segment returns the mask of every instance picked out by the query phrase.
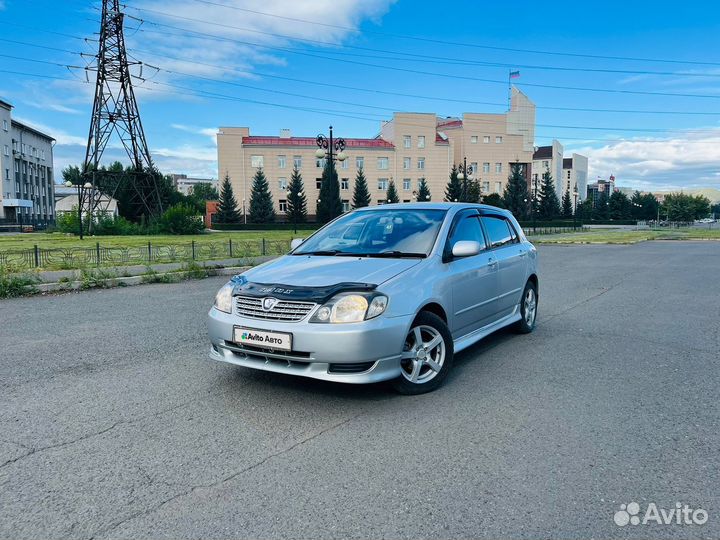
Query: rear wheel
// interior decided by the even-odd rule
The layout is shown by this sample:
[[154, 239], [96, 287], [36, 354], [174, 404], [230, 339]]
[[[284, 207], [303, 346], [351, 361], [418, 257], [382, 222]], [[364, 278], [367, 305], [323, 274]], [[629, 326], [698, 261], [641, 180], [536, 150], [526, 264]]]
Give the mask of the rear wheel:
[[524, 334], [532, 332], [535, 326], [537, 311], [537, 305], [538, 299], [537, 292], [537, 288], [532, 281], [528, 281], [523, 292], [520, 309], [521, 313], [521, 320], [515, 324], [515, 330], [519, 333], [523, 333]]
[[393, 381], [394, 388], [400, 393], [412, 395], [430, 392], [440, 386], [451, 368], [453, 359], [453, 342], [448, 328], [444, 321], [436, 315], [428, 312], [421, 312], [413, 323], [405, 341], [401, 357], [401, 375]]

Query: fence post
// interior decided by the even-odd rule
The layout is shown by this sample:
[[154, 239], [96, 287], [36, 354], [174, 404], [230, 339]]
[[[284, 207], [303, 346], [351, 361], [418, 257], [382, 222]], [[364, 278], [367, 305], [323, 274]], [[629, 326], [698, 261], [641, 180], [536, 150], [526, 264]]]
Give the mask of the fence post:
[[265, 238], [262, 238], [262, 249], [261, 253], [264, 257], [266, 254], [266, 243]]
[[229, 238], [229, 258], [232, 258], [233, 256], [233, 247], [232, 238]]
[[37, 244], [35, 244], [34, 247], [34, 257], [35, 267], [39, 267], [40, 266], [40, 262], [39, 249]]
[[194, 260], [196, 259], [196, 255], [195, 240], [193, 240], [191, 241], [192, 251], [192, 259]]
[[148, 263], [151, 263], [152, 261], [152, 252], [151, 243], [152, 242], [148, 241]]
[[96, 242], [96, 266], [100, 266], [100, 259], [101, 255], [99, 242]]

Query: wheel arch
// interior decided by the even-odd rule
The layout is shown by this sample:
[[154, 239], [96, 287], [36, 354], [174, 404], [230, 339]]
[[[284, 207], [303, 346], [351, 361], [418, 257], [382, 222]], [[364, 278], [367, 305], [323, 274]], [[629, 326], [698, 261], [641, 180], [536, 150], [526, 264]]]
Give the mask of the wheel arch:
[[429, 302], [421, 307], [418, 311], [418, 313], [425, 311], [436, 315], [442, 319], [448, 325], [448, 320], [446, 312], [440, 304], [436, 302]]
[[533, 273], [529, 276], [527, 281], [532, 282], [535, 287], [535, 291], [537, 296], [539, 297], [539, 284], [538, 277], [536, 273]]

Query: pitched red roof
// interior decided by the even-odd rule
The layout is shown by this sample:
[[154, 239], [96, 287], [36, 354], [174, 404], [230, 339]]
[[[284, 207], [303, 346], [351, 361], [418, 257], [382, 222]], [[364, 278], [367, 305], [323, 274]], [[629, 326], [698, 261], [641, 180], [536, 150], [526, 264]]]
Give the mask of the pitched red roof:
[[438, 129], [457, 128], [463, 126], [463, 121], [459, 119], [447, 119], [438, 121], [437, 126]]
[[[242, 145], [275, 146], [298, 146], [317, 147], [316, 140], [314, 137], [297, 137], [283, 138], [275, 136], [248, 136], [242, 138]], [[394, 148], [393, 144], [382, 139], [345, 138], [346, 148]]]
[[449, 144], [449, 141], [445, 138], [444, 138], [438, 133], [436, 133], [436, 137], [435, 142], [437, 144]]

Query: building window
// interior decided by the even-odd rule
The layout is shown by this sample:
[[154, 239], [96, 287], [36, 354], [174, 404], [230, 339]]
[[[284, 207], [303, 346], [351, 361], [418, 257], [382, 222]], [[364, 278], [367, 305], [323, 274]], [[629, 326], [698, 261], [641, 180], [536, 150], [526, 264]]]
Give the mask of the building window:
[[482, 184], [482, 192], [485, 193], [489, 193], [490, 189], [490, 182], [488, 181], [484, 181]]
[[409, 157], [404, 157], [403, 160], [403, 169], [405, 170], [409, 170], [411, 167], [411, 158]]
[[377, 160], [377, 168], [380, 170], [387, 170], [389, 166], [389, 161], [387, 157], [378, 157]]
[[489, 144], [490, 142], [490, 136], [484, 136], [483, 139], [483, 143], [485, 144]]
[[420, 135], [419, 137], [418, 135], [418, 142], [417, 147], [420, 148], [425, 148], [425, 136]]
[[477, 144], [478, 142], [478, 136], [474, 135], [472, 137], [471, 135], [470, 142], [473, 144]]
[[471, 168], [472, 173], [475, 174], [479, 173], [478, 163], [476, 162], [471, 162], [470, 166]]
[[384, 199], [379, 199], [381, 200], [377, 200], [377, 205], [383, 205], [387, 203], [388, 202]]
[[41, 158], [44, 162], [45, 158], [45, 150], [43, 150], [45, 149], [41, 150]]
[[405, 191], [409, 191], [411, 188], [411, 179], [409, 178], [404, 178], [403, 181], [403, 190]]
[[287, 206], [287, 200], [285, 200], [281, 199], [280, 201], [279, 199], [279, 211], [283, 213], [286, 213], [288, 209]]
[[341, 169], [349, 169], [349, 159], [346, 159], [341, 162]]
[[316, 178], [316, 189], [319, 190], [321, 189], [322, 183], [322, 178]]
[[342, 199], [342, 211], [345, 212], [349, 212], [350, 210], [350, 205], [349, 200]]
[[496, 144], [500, 144], [504, 141], [503, 140], [502, 136], [496, 136], [495, 138], [495, 142]]
[[5, 156], [9, 156], [9, 147], [8, 145], [4, 145], [4, 154]]
[[490, 163], [488, 162], [484, 162], [483, 165], [483, 173], [489, 173], [490, 171]]
[[316, 168], [325, 168], [326, 158], [316, 158]]
[[388, 179], [386, 178], [379, 178], [378, 181], [378, 190], [387, 190], [388, 186]]
[[287, 188], [287, 182], [286, 178], [279, 178], [278, 181], [278, 186], [280, 190], [286, 190]]
[[294, 155], [296, 156], [293, 156], [294, 167], [298, 169], [300, 169], [302, 166], [302, 156]]
[[286, 156], [284, 155], [279, 155], [277, 156], [278, 160], [278, 167], [281, 168], [286, 168]]
[[538, 180], [538, 175], [539, 174], [535, 173], [533, 175], [533, 182], [537, 182]]
[[549, 169], [549, 161], [545, 160], [543, 160], [542, 163], [542, 167], [547, 169], [548, 167]]
[[8, 124], [7, 120], [4, 119], [3, 122], [3, 130], [7, 132], [8, 130]]
[[496, 162], [495, 165], [495, 173], [502, 173], [502, 163], [498, 162]]
[[425, 168], [425, 158], [423, 157], [419, 157], [417, 162], [417, 166], [418, 170], [424, 170]]
[[341, 189], [346, 190], [350, 189], [349, 188], [349, 179], [347, 178], [342, 178], [341, 181]]
[[356, 159], [356, 168], [360, 169], [364, 168], [364, 157], [362, 156], [357, 156]]
[[264, 163], [264, 160], [262, 155], [252, 155], [251, 158], [251, 167], [256, 168], [262, 168]]
[[404, 148], [411, 148], [411, 136], [409, 135], [405, 135], [404, 134], [403, 139]]
[[567, 173], [567, 178], [570, 179], [571, 177], [571, 170], [568, 170]]
[[502, 182], [495, 182], [495, 192], [499, 194], [502, 194]]

